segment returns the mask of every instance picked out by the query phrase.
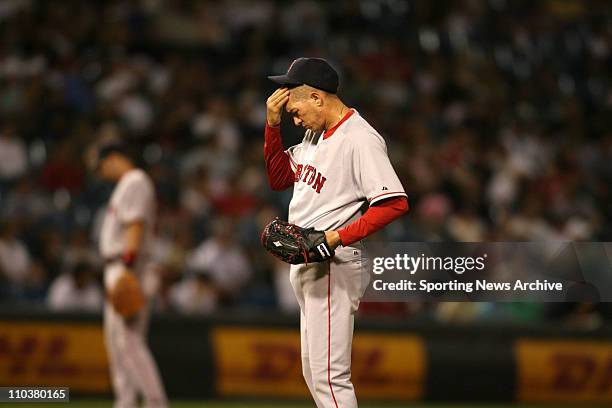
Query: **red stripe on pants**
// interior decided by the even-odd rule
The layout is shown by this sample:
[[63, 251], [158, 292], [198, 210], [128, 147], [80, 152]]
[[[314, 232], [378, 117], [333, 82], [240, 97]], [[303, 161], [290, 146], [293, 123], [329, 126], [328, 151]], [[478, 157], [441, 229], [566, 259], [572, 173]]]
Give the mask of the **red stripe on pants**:
[[334, 394], [332, 385], [331, 380], [330, 357], [331, 353], [331, 266], [330, 264], [328, 275], [328, 382], [333, 400], [336, 408], [339, 408]]

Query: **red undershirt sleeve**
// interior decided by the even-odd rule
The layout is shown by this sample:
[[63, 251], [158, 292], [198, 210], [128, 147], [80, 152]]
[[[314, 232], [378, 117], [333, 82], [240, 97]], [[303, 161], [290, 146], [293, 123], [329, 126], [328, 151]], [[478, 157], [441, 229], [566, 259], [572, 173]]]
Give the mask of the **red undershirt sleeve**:
[[380, 202], [370, 207], [359, 219], [345, 227], [338, 230], [339, 235], [343, 246], [347, 246], [368, 236], [381, 229], [408, 211], [409, 207], [406, 197], [394, 197]]
[[295, 176], [291, 167], [289, 155], [285, 151], [282, 142], [279, 126], [271, 127], [266, 123], [265, 131], [264, 156], [268, 180], [270, 185], [273, 190], [283, 190], [293, 186]]

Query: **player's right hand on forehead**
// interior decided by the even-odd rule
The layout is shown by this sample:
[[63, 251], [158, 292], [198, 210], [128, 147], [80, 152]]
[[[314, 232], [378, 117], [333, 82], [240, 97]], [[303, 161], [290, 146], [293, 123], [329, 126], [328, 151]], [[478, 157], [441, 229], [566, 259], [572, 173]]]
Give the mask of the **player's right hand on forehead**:
[[289, 98], [289, 93], [290, 93], [288, 88], [280, 88], [273, 92], [267, 100], [267, 121], [269, 126], [276, 126], [280, 124], [283, 109], [287, 102]]

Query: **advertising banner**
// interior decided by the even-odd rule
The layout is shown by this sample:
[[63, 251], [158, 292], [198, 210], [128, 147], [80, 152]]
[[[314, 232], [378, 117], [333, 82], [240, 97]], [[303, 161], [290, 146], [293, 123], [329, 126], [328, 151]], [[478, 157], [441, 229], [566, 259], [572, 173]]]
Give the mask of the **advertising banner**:
[[70, 387], [72, 393], [110, 393], [110, 386], [106, 353], [103, 341], [102, 328], [99, 324], [24, 322], [10, 322], [0, 321], [0, 386], [41, 386]]
[[[300, 350], [300, 336], [298, 330], [280, 329], [256, 329], [220, 327], [213, 329], [213, 344], [217, 374], [217, 394], [223, 396], [305, 397], [309, 394], [302, 376]], [[357, 333], [353, 342], [352, 367], [352, 380], [358, 392], [358, 397], [377, 399], [406, 400], [420, 399], [423, 394], [423, 384], [426, 376], [424, 344], [420, 337], [409, 335], [397, 335]]]
[[542, 340], [520, 339], [515, 344], [515, 351], [517, 360], [518, 378], [517, 399], [526, 402], [571, 402], [594, 403], [612, 403], [612, 342], [570, 340]]

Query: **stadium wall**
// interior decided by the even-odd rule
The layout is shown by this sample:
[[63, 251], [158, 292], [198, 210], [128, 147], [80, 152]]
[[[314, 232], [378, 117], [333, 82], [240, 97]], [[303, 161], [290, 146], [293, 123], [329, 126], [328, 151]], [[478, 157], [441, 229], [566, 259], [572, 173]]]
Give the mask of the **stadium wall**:
[[[499, 324], [452, 326], [378, 319], [358, 322], [353, 350], [353, 379], [360, 399], [383, 401], [500, 401], [612, 403], [612, 327], [591, 331], [564, 330], [554, 326], [511, 326]], [[150, 330], [150, 344], [159, 364], [169, 395], [174, 398], [274, 398], [300, 399], [309, 397], [301, 376], [298, 320], [292, 317], [272, 315], [251, 315], [239, 314], [204, 319], [172, 315], [155, 317]], [[0, 385], [71, 386], [71, 394], [97, 396], [111, 394], [100, 316], [3, 311], [0, 315]]]

